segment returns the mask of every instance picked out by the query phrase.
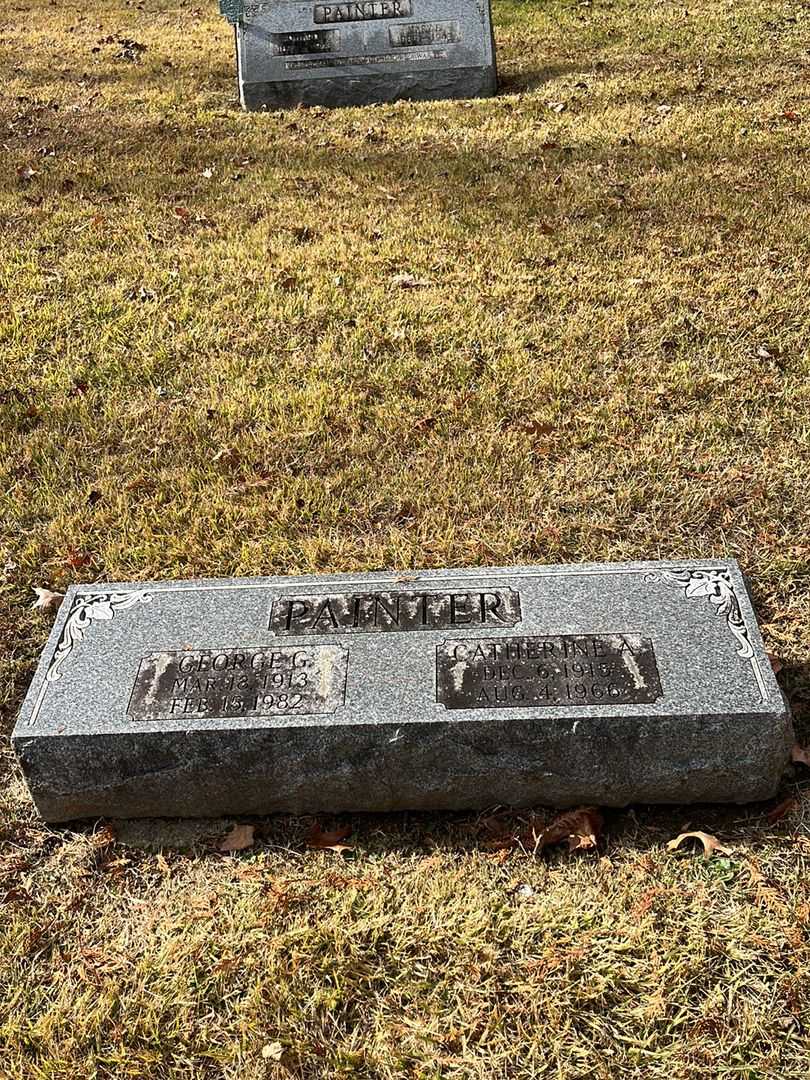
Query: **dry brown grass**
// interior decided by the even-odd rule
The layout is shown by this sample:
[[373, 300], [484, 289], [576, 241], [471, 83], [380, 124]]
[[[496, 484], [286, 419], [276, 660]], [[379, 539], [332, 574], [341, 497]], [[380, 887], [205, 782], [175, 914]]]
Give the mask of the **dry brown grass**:
[[[31, 586], [82, 580], [718, 554], [736, 554], [752, 576], [769, 647], [786, 661], [783, 677], [806, 739], [810, 618], [807, 455], [810, 424], [807, 5], [774, 3], [496, 4], [496, 29], [505, 91], [496, 100], [246, 116], [235, 110], [229, 31], [211, 9], [36, 1], [7, 11], [2, 36], [0, 219], [0, 471], [0, 704], [9, 730], [49, 624], [29, 607]], [[0, 858], [0, 1074], [14, 1078], [413, 1077], [421, 1080], [799, 1078], [807, 1077], [810, 801], [791, 779], [796, 805], [773, 826], [760, 809], [634, 811], [610, 816], [602, 855], [577, 859], [487, 853], [473, 816], [356, 818], [355, 851], [344, 858], [304, 850], [305, 821], [261, 821], [252, 851], [222, 858], [205, 841], [226, 823], [121, 824], [116, 846], [86, 830], [49, 830], [36, 820], [7, 753]], [[734, 854], [708, 861], [666, 853], [665, 842], [688, 822], [718, 832]], [[139, 64], [120, 59], [112, 35], [148, 45]], [[409, 291], [394, 284], [406, 272], [429, 284]]]

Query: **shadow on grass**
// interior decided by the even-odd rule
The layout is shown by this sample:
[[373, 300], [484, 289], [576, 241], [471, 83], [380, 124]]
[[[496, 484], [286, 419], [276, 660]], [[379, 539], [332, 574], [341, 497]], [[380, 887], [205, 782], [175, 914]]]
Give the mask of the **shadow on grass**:
[[[432, 812], [364, 813], [302, 817], [283, 815], [210, 819], [126, 819], [112, 822], [119, 844], [151, 852], [160, 851], [199, 856], [221, 857], [217, 846], [236, 820], [254, 825], [255, 843], [243, 853], [247, 856], [263, 851], [301, 857], [315, 854], [306, 845], [306, 834], [316, 819], [325, 832], [352, 830], [342, 842], [350, 846], [343, 856], [347, 860], [368, 856], [423, 856], [433, 853], [506, 858], [509, 853], [508, 835], [529, 833], [533, 823], [538, 830], [554, 818], [555, 810], [511, 810], [495, 807], [479, 812]], [[702, 830], [716, 835], [726, 844], [756, 847], [767, 840], [769, 850], [792, 848], [797, 829], [805, 823], [801, 797], [810, 793], [810, 782], [792, 779], [774, 801], [743, 806], [718, 804], [658, 806], [640, 805], [604, 811], [605, 829], [598, 850], [582, 854], [586, 858], [656, 851], [682, 831]], [[58, 826], [54, 833], [97, 831], [99, 822]], [[571, 857], [563, 846], [546, 849], [540, 857], [554, 861]], [[518, 857], [533, 854], [518, 842], [510, 849]]]

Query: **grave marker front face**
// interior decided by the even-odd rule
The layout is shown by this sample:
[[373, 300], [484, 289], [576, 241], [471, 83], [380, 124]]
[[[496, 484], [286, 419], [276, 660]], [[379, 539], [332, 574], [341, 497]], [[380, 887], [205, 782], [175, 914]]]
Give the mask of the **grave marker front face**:
[[496, 74], [489, 0], [358, 0], [330, 3], [277, 0], [253, 3], [229, 0], [220, 6], [235, 26], [240, 103], [248, 110], [294, 106], [300, 104], [334, 106], [358, 105], [402, 99], [466, 98], [493, 95], [496, 90]]
[[500, 804], [750, 801], [775, 793], [792, 743], [790, 716], [762, 644], [744, 581], [735, 562], [714, 561], [459, 570], [339, 576], [77, 586], [68, 590], [12, 737], [36, 805], [50, 821], [84, 817], [463, 808]]

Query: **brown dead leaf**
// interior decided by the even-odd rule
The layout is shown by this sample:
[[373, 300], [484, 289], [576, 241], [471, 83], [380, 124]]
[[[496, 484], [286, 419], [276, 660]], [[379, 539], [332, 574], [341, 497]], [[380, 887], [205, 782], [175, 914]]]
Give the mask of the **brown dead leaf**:
[[239, 463], [240, 457], [239, 453], [234, 447], [226, 446], [220, 449], [211, 459], [212, 463], [219, 463], [227, 467], [232, 467]]
[[555, 432], [555, 425], [549, 422], [542, 421], [535, 419], [527, 419], [521, 426], [522, 430], [527, 434], [534, 437], [549, 435]]
[[768, 652], [768, 658], [771, 664], [774, 674], [778, 674], [779, 671], [781, 671], [784, 665], [780, 658]]
[[749, 879], [749, 883], [754, 886], [760, 885], [767, 880], [761, 871], [758, 861], [752, 857], [748, 859], [746, 868], [747, 868]]
[[89, 839], [92, 846], [98, 854], [102, 855], [109, 854], [109, 850], [115, 846], [117, 838], [117, 834], [115, 829], [111, 824], [107, 823], [101, 826], [90, 835]]
[[802, 747], [798, 743], [793, 746], [791, 753], [791, 760], [795, 763], [799, 763], [804, 765], [810, 767], [810, 748]]
[[58, 609], [64, 597], [63, 593], [53, 591], [46, 588], [38, 587], [33, 587], [33, 591], [37, 594], [37, 598], [31, 607], [44, 610]]
[[188, 223], [191, 219], [192, 215], [190, 210], [183, 206], [174, 206], [173, 211], [174, 215], [184, 223]]
[[720, 854], [728, 855], [732, 855], [732, 849], [726, 847], [720, 844], [716, 837], [705, 832], [699, 831], [692, 831], [683, 833], [667, 843], [667, 850], [673, 851], [679, 848], [685, 839], [693, 839], [697, 840], [702, 844], [704, 853], [704, 858], [708, 859], [716, 852]]
[[770, 824], [774, 824], [793, 811], [798, 805], [798, 800], [794, 797], [788, 797], [772, 809], [767, 815], [767, 819]]
[[92, 556], [75, 550], [70, 550], [67, 554], [65, 562], [74, 570], [82, 569], [92, 562]]
[[254, 842], [254, 826], [249, 824], [236, 824], [228, 831], [220, 841], [218, 845], [217, 850], [221, 852], [233, 852], [243, 850], [252, 846]]
[[597, 847], [604, 823], [602, 815], [596, 807], [582, 807], [570, 811], [566, 811], [555, 817], [549, 825], [539, 831], [532, 827], [527, 838], [529, 842], [523, 846], [532, 845], [535, 853], [555, 844], [567, 842], [569, 851], [593, 849]]
[[323, 831], [316, 821], [305, 836], [305, 843], [308, 848], [316, 850], [330, 850], [340, 852], [352, 850], [351, 846], [342, 843], [353, 831], [351, 826], [343, 826], [330, 831]]

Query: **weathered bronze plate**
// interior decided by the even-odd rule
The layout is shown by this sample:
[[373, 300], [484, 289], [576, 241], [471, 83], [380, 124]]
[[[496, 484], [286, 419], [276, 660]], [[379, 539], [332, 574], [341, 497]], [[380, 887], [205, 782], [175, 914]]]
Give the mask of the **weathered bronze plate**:
[[213, 649], [153, 653], [141, 660], [128, 710], [129, 719], [139, 721], [191, 718], [279, 716], [333, 713], [345, 700], [348, 651], [341, 645], [298, 645], [261, 648]]
[[449, 709], [512, 707], [535, 708], [584, 705], [618, 705], [655, 702], [662, 694], [659, 672], [651, 638], [629, 633], [614, 634], [485, 638], [449, 640], [437, 645], [436, 660], [437, 700]]

